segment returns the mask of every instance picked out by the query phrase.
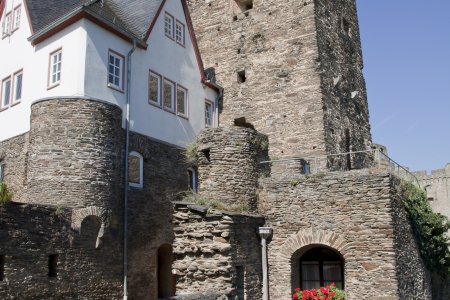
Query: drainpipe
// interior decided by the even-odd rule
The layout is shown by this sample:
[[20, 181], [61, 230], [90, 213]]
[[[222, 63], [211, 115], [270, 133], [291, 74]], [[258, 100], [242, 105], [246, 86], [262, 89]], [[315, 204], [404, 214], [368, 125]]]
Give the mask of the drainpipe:
[[268, 278], [268, 274], [267, 253], [267, 239], [272, 235], [273, 229], [269, 227], [259, 227], [258, 233], [261, 238], [262, 255], [262, 259], [263, 281], [263, 300], [269, 300], [269, 293]]
[[126, 98], [126, 106], [125, 110], [126, 120], [125, 160], [124, 179], [124, 210], [123, 214], [124, 226], [124, 233], [123, 242], [124, 246], [123, 253], [123, 271], [124, 275], [123, 288], [123, 299], [126, 300], [128, 299], [128, 288], [127, 284], [128, 272], [128, 237], [127, 239], [128, 231], [128, 216], [127, 212], [128, 208], [128, 192], [129, 188], [128, 167], [129, 146], [130, 126], [130, 113], [131, 91], [131, 56], [136, 48], [136, 39], [132, 39], [133, 47], [129, 52], [127, 56], [127, 75]]

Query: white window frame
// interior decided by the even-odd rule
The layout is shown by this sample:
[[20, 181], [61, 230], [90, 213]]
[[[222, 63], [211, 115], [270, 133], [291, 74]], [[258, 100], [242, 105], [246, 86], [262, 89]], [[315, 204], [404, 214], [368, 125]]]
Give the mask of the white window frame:
[[[18, 70], [20, 71], [15, 72], [13, 76], [13, 85], [12, 100], [12, 105], [21, 101], [23, 94], [23, 70]], [[18, 77], [21, 76], [20, 87], [20, 97], [17, 96], [18, 81]]]
[[[162, 76], [155, 72], [151, 70], [149, 72], [148, 95], [148, 99], [149, 103], [155, 105], [159, 107], [161, 106], [162, 98], [162, 90], [161, 92], [162, 86], [161, 88], [162, 82]], [[150, 77], [157, 78], [158, 82], [157, 87], [158, 88], [157, 93], [157, 98], [155, 102], [154, 99], [150, 99]]]
[[174, 34], [175, 28], [174, 23], [175, 25], [175, 19], [172, 15], [167, 12], [165, 12], [164, 25], [164, 32], [166, 36], [172, 39], [174, 39]]
[[13, 31], [18, 29], [20, 27], [21, 15], [21, 6], [19, 3], [19, 5], [15, 7], [13, 11], [13, 15], [14, 15], [12, 19], [13, 23], [13, 27], [12, 25]]
[[[205, 101], [205, 127], [211, 128], [214, 127], [214, 110], [215, 112], [214, 102], [211, 101], [207, 99]], [[211, 108], [210, 113], [210, 121], [208, 124], [207, 119], [207, 105], [210, 105]]]
[[[11, 76], [7, 76], [9, 77], [4, 78], [1, 83], [1, 97], [0, 101], [1, 101], [0, 105], [1, 109], [5, 109], [9, 107], [11, 105], [13, 88], [13, 84]], [[5, 94], [6, 88], [6, 83], [9, 82], [9, 89], [8, 93], [9, 94]], [[9, 102], [7, 103], [6, 104], [6, 99]], [[7, 99], [5, 96], [7, 95]]]
[[[177, 20], [176, 19], [175, 32], [175, 36], [176, 42], [180, 45], [184, 47], [185, 45], [185, 26], [181, 21]], [[180, 31], [179, 29], [180, 27]]]
[[[143, 188], [143, 156], [139, 153], [135, 151], [131, 151], [129, 154], [129, 156], [133, 156], [138, 158], [139, 160], [139, 183], [129, 182], [128, 182], [130, 187], [137, 188]], [[130, 167], [128, 164], [128, 168]], [[129, 170], [126, 171], [129, 172]]]
[[[56, 50], [49, 54], [49, 73], [48, 84], [48, 88], [52, 88], [60, 84], [62, 76], [62, 48], [60, 48]], [[54, 60], [55, 56], [57, 59], [59, 56], [59, 60]], [[56, 69], [54, 68], [56, 65]], [[55, 78], [54, 80], [54, 76], [56, 76]]]
[[[193, 193], [197, 193], [198, 188], [197, 185], [197, 173], [196, 169], [190, 167], [186, 170], [188, 171], [189, 187], [192, 191]], [[192, 176], [190, 175], [191, 173], [192, 175]]]
[[[188, 89], [178, 84], [177, 83], [176, 94], [176, 109], [177, 115], [187, 118], [188, 118]], [[184, 93], [184, 113], [179, 112], [178, 107], [178, 96], [179, 90], [182, 90]]]
[[6, 13], [2, 24], [2, 36], [3, 38], [11, 34], [11, 27], [13, 19], [13, 13], [11, 10], [10, 12]]
[[[163, 79], [162, 88], [162, 105], [164, 109], [165, 110], [170, 112], [175, 113], [176, 105], [176, 83], [166, 78]], [[170, 84], [172, 88], [171, 103], [171, 107], [167, 107], [165, 104], [165, 85], [166, 83]]]
[[[107, 70], [107, 83], [108, 87], [118, 90], [122, 92], [123, 92], [124, 88], [124, 75], [125, 57], [117, 52], [113, 50], [109, 49], [108, 53]], [[111, 65], [114, 69], [114, 73], [110, 73], [110, 69]], [[117, 86], [115, 83], [115, 79], [119, 78], [119, 83]], [[110, 61], [111, 57], [115, 58], [114, 59], [114, 65], [113, 63], [112, 65]], [[115, 71], [118, 67], [119, 71], [119, 75], [116, 74]], [[110, 81], [110, 76], [113, 76], [113, 82]], [[119, 66], [116, 65], [116, 60], [120, 61], [119, 62]]]

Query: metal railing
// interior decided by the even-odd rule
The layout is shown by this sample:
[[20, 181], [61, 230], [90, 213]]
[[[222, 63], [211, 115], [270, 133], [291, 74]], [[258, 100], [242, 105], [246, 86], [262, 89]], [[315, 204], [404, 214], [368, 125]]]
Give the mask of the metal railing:
[[301, 170], [301, 173], [308, 174], [315, 174], [323, 172], [336, 171], [345, 171], [361, 169], [368, 169], [373, 172], [387, 172], [415, 184], [420, 187], [419, 181], [414, 174], [391, 158], [379, 149], [375, 149], [371, 150], [367, 150], [333, 154], [311, 157], [306, 157], [298, 156], [259, 162], [262, 164], [270, 164], [273, 166], [279, 165], [283, 169], [281, 170], [294, 169]]

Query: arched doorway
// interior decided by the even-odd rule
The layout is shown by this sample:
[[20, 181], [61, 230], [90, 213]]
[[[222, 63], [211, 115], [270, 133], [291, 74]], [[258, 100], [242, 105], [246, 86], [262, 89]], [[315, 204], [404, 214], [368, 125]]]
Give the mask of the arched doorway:
[[99, 232], [101, 228], [102, 223], [101, 219], [97, 216], [93, 215], [88, 215], [90, 216], [85, 217], [81, 223], [80, 230], [80, 241], [81, 245], [88, 249], [93, 249], [98, 248], [99, 244]]
[[343, 289], [344, 287], [344, 262], [342, 256], [337, 252], [329, 247], [317, 246], [312, 246], [295, 253], [293, 257], [292, 280], [293, 286], [294, 288], [307, 289], [317, 288], [335, 283], [338, 288]]
[[171, 297], [175, 295], [175, 284], [174, 277], [172, 273], [173, 253], [172, 246], [169, 244], [164, 244], [158, 248], [157, 273], [158, 271], [158, 298]]

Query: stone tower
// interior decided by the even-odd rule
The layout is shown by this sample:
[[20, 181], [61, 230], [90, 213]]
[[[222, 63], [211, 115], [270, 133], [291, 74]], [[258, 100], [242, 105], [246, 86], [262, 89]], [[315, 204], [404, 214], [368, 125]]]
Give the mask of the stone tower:
[[[244, 117], [259, 131], [270, 137], [270, 155], [275, 156], [310, 156], [339, 153], [369, 149], [371, 139], [365, 83], [362, 72], [363, 64], [355, 0], [282, 0], [189, 0], [189, 6], [205, 67], [213, 68], [217, 82], [225, 88], [224, 98], [219, 108], [222, 125], [230, 124], [237, 118]], [[340, 168], [357, 168], [362, 166], [356, 157], [344, 156], [340, 159], [328, 160], [328, 165]]]

